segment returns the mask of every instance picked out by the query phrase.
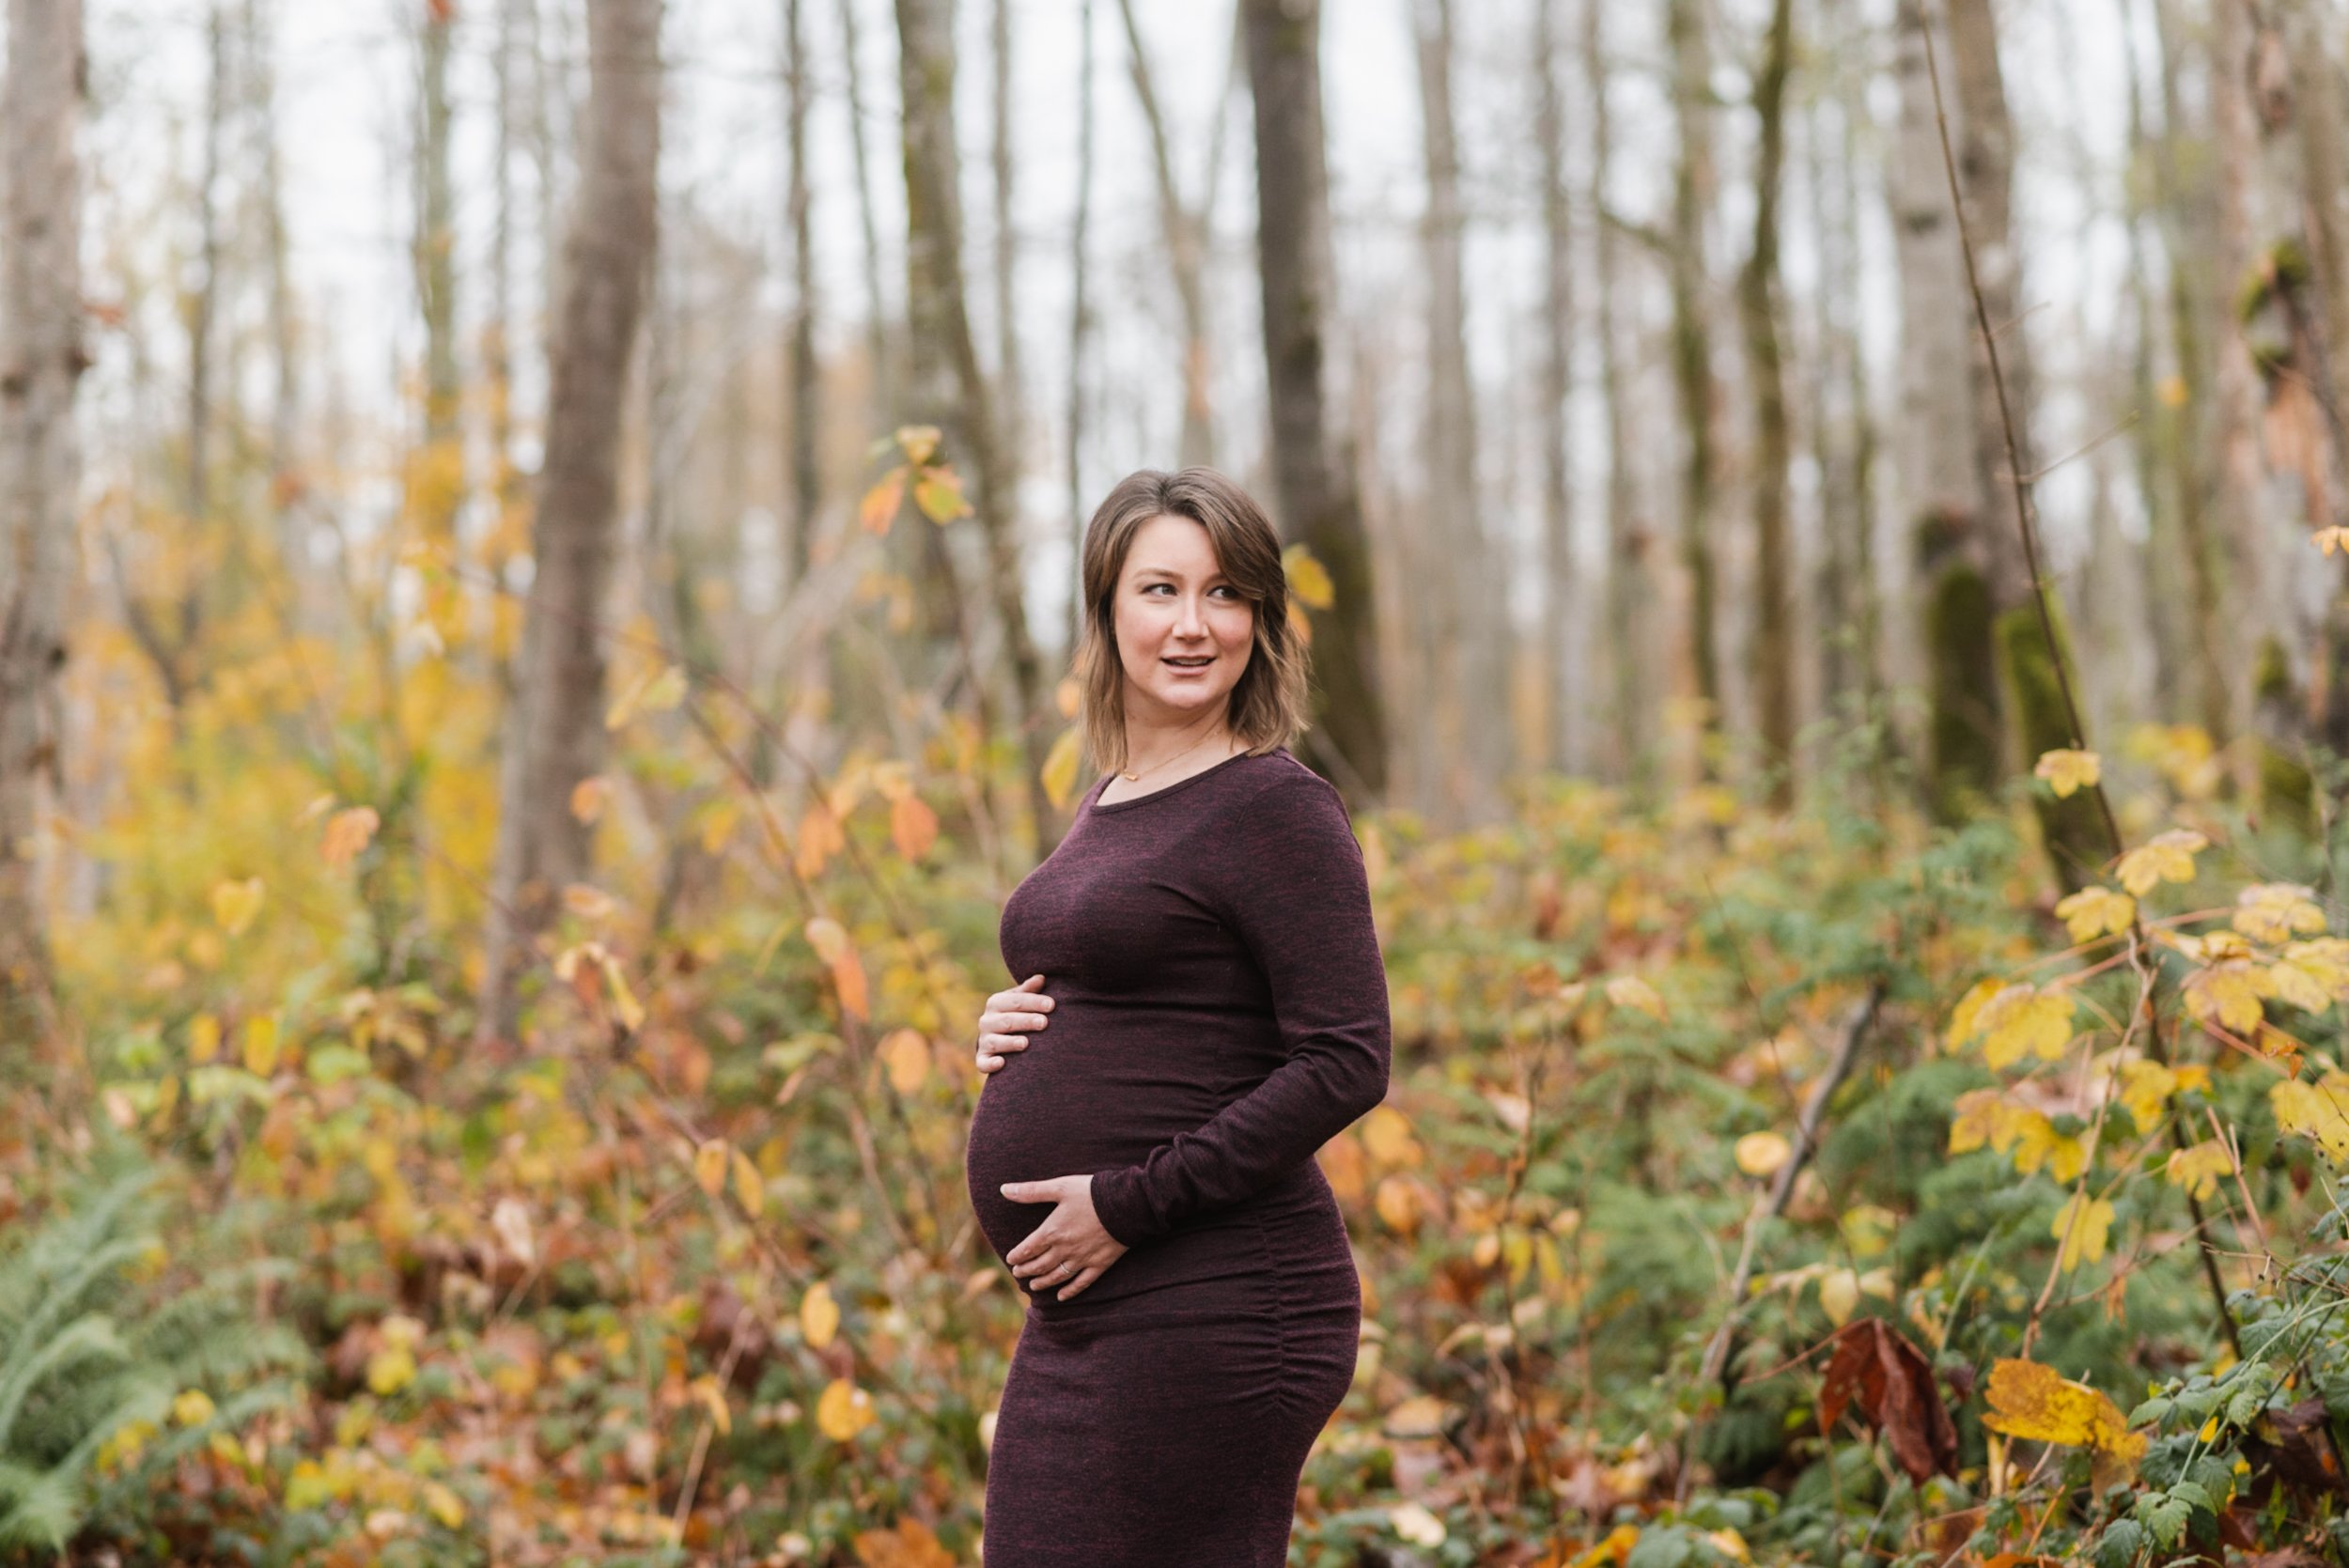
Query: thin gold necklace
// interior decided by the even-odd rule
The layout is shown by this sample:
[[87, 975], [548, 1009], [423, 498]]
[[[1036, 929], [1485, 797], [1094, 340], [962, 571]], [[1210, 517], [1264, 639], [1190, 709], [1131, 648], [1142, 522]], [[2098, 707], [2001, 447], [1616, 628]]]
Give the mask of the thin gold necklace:
[[1197, 750], [1210, 739], [1215, 738], [1215, 734], [1204, 737], [1185, 751], [1138, 772], [1120, 770], [1119, 776], [1128, 782], [1138, 782], [1144, 774], [1154, 773]]

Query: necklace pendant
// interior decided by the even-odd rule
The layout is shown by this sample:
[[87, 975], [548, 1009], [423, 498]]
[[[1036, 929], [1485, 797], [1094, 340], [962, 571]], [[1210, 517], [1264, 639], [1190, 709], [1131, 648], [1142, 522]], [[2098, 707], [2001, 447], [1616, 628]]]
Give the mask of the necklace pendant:
[[1123, 772], [1119, 775], [1128, 782], [1138, 782], [1140, 775], [1135, 772]]

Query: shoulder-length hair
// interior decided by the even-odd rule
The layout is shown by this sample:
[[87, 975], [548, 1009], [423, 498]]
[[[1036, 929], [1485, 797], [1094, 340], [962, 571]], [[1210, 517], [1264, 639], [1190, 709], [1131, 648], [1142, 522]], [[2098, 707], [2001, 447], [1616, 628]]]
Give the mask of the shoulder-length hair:
[[1205, 526], [1224, 578], [1254, 608], [1252, 647], [1248, 664], [1228, 698], [1228, 726], [1252, 753], [1265, 753], [1292, 741], [1309, 727], [1306, 704], [1308, 650], [1292, 625], [1281, 544], [1263, 510], [1237, 483], [1214, 469], [1196, 465], [1173, 473], [1140, 470], [1112, 487], [1089, 521], [1082, 545], [1081, 570], [1084, 613], [1074, 670], [1081, 691], [1081, 731], [1086, 750], [1098, 766], [1122, 769], [1128, 759], [1123, 691], [1124, 675], [1114, 632], [1114, 594], [1134, 536], [1143, 524], [1163, 514], [1188, 518]]

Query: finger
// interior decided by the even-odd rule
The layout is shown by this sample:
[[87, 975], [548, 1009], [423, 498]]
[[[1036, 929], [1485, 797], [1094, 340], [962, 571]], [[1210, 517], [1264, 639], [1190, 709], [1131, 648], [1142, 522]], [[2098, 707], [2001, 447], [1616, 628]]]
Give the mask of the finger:
[[1001, 1069], [1004, 1063], [1001, 1055], [982, 1054], [976, 1058], [977, 1068], [983, 1075], [991, 1074]]
[[1075, 1296], [1098, 1279], [1103, 1271], [1100, 1266], [1087, 1267], [1057, 1293], [1057, 1299], [1066, 1301]]
[[1044, 1275], [1059, 1267], [1063, 1260], [1057, 1252], [1048, 1250], [1016, 1266], [1013, 1271], [1016, 1278], [1032, 1279]]
[[1004, 1010], [983, 1013], [980, 1022], [981, 1032], [1030, 1031], [1045, 1027], [1049, 1020], [1041, 1012], [1019, 1010]]
[[982, 1036], [980, 1044], [989, 1051], [1019, 1050], [1025, 1049], [1029, 1042], [1022, 1034], [990, 1033]]
[[1026, 992], [1038, 991], [1045, 982], [1046, 977], [1039, 973], [1031, 976], [1020, 982], [1016, 990]]

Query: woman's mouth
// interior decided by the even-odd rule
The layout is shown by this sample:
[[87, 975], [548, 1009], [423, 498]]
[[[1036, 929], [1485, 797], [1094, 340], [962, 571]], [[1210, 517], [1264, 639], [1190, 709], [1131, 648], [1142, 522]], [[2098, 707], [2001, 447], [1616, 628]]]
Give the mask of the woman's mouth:
[[1214, 662], [1213, 656], [1188, 656], [1167, 658], [1161, 660], [1179, 674], [1195, 674], [1203, 671]]

